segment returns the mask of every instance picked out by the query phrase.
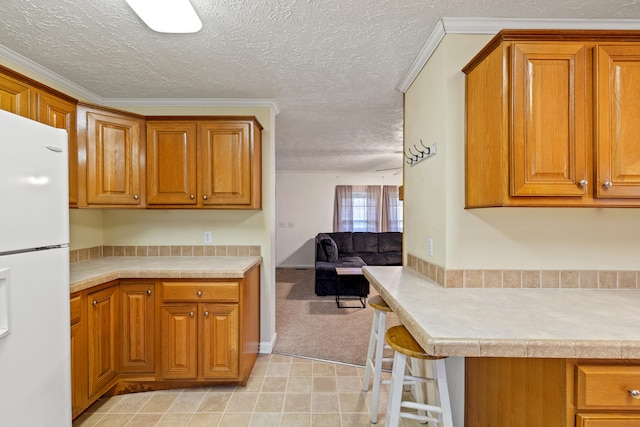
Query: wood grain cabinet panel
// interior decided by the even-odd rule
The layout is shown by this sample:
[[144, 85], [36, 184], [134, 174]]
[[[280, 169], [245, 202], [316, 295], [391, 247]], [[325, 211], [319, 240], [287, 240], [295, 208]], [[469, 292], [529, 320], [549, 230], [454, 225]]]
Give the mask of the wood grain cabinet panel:
[[70, 342], [71, 346], [71, 374], [72, 394], [71, 398], [72, 404], [72, 417], [74, 418], [81, 414], [88, 404], [88, 366], [86, 316], [82, 311], [86, 309], [85, 302], [86, 298], [81, 294], [73, 294], [70, 299], [70, 318], [71, 322], [70, 327], [71, 338]]
[[161, 350], [162, 365], [161, 374], [162, 379], [198, 379], [198, 340], [197, 305], [192, 305], [166, 305], [161, 308], [161, 323], [162, 327]]
[[213, 304], [201, 304], [200, 309], [200, 323], [202, 356], [201, 361], [201, 371], [203, 379], [238, 378], [239, 356], [239, 305]]
[[147, 152], [148, 156], [147, 173], [148, 190], [147, 201], [149, 205], [170, 205], [177, 204], [191, 206], [197, 205], [197, 189], [196, 142], [197, 132], [195, 123], [179, 121], [161, 122], [147, 122]]
[[23, 117], [31, 118], [31, 110], [30, 106], [32, 89], [30, 85], [15, 78], [0, 74], [0, 109], [19, 115]]
[[76, 121], [76, 103], [74, 102], [62, 99], [54, 95], [44, 92], [40, 92], [35, 95], [36, 115], [36, 120], [53, 127], [66, 130], [68, 134], [69, 170], [69, 203], [70, 207], [76, 207], [78, 203], [78, 151]]
[[119, 372], [118, 359], [118, 314], [117, 283], [98, 291], [88, 294], [87, 302], [88, 322], [88, 355], [89, 377], [89, 398], [103, 393], [114, 384]]
[[78, 105], [79, 170], [80, 180], [85, 186], [84, 191], [80, 190], [81, 205], [101, 207], [144, 207], [144, 200], [145, 166], [144, 123], [143, 117], [81, 104]]
[[640, 31], [583, 31], [503, 30], [463, 69], [466, 75], [465, 207], [469, 208], [499, 206], [640, 206], [640, 145], [636, 142], [640, 130], [640, 106], [636, 95], [640, 89]]
[[588, 146], [586, 127], [587, 111], [587, 93], [586, 48], [584, 44], [556, 44], [514, 43], [511, 48], [512, 53], [513, 135], [510, 148], [513, 154], [510, 192], [512, 197], [525, 196], [585, 196], [587, 187], [579, 184], [581, 180], [589, 181]]
[[199, 123], [199, 146], [201, 150], [199, 167], [201, 171], [200, 176], [200, 185], [202, 197], [201, 203], [205, 206], [259, 206], [259, 201], [252, 198], [260, 193], [259, 188], [254, 188], [253, 174], [260, 172], [251, 162], [254, 155], [254, 145], [256, 141], [251, 123], [247, 121], [218, 121]]
[[596, 50], [596, 75], [595, 104], [597, 108], [597, 122], [596, 149], [598, 170], [596, 186], [597, 198], [640, 198], [640, 102], [638, 101], [640, 92], [640, 44], [599, 45]]
[[148, 156], [147, 171], [148, 192], [147, 203], [149, 207], [169, 208], [261, 209], [261, 132], [262, 128], [255, 118], [238, 117], [186, 119], [173, 117], [152, 117], [147, 122], [147, 152]]
[[640, 427], [640, 415], [636, 414], [627, 414], [622, 413], [618, 414], [578, 414], [576, 418], [576, 427]]
[[155, 286], [154, 282], [140, 283], [125, 281], [120, 283], [120, 332], [121, 336], [120, 357], [120, 373], [154, 372], [155, 365], [154, 361], [155, 313]]

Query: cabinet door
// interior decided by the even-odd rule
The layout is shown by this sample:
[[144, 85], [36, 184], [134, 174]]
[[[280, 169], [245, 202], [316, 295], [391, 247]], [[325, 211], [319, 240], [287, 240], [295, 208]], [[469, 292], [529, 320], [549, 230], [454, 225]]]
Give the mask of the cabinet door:
[[96, 110], [86, 112], [86, 197], [88, 205], [141, 205], [142, 175], [144, 154], [141, 138], [142, 120], [135, 118], [113, 113], [101, 112]]
[[117, 284], [89, 294], [87, 299], [88, 315], [88, 332], [89, 396], [91, 397], [106, 390], [118, 374], [118, 313]]
[[201, 329], [202, 365], [201, 371], [203, 379], [234, 378], [238, 377], [238, 354], [239, 326], [238, 322], [239, 310], [238, 305], [208, 304], [200, 304]]
[[510, 176], [512, 196], [585, 196], [589, 185], [591, 157], [588, 148], [589, 134], [588, 77], [585, 45], [565, 43], [515, 43], [512, 50], [512, 88], [513, 116], [511, 150], [512, 155]]
[[147, 122], [147, 180], [148, 184], [147, 201], [149, 205], [175, 204], [184, 205], [193, 205], [197, 204], [196, 153], [196, 125], [192, 122], [169, 121], [165, 122]]
[[37, 120], [42, 123], [58, 128], [66, 130], [68, 134], [69, 168], [69, 202], [70, 206], [77, 206], [78, 198], [78, 150], [76, 134], [76, 104], [62, 99], [46, 92], [40, 92], [36, 94], [36, 104]]
[[0, 75], [0, 109], [6, 111], [25, 117], [30, 118], [31, 114], [30, 109], [30, 97], [31, 90], [30, 86], [8, 76]]
[[[247, 121], [217, 121], [199, 123], [198, 146], [199, 173], [200, 179], [200, 203], [204, 206], [252, 206], [252, 174], [257, 172], [252, 170], [252, 144], [253, 136], [251, 124]], [[259, 187], [253, 191], [260, 191]]]
[[595, 95], [597, 108], [596, 117], [597, 122], [596, 149], [597, 174], [596, 195], [600, 198], [640, 198], [640, 144], [638, 140], [640, 133], [640, 104], [638, 96], [640, 89], [640, 45], [606, 45], [597, 47], [596, 58], [597, 73]]
[[71, 347], [71, 366], [72, 406], [72, 415], [75, 419], [86, 407], [88, 395], [87, 374], [88, 369], [87, 365], [88, 357], [87, 353], [86, 324], [86, 319], [82, 320], [82, 308], [84, 305], [84, 301], [80, 295], [74, 295], [70, 301], [70, 318], [71, 322], [70, 329], [71, 337], [70, 341]]
[[640, 427], [640, 414], [634, 414], [630, 413], [624, 414], [578, 414], [576, 418], [576, 427]]
[[197, 379], [197, 356], [199, 351], [197, 343], [197, 305], [192, 305], [166, 305], [161, 308], [162, 343], [161, 348], [161, 374], [164, 379]]
[[120, 283], [121, 332], [120, 373], [149, 372], [154, 372], [154, 351], [155, 313], [154, 309], [155, 287], [154, 282], [144, 283]]

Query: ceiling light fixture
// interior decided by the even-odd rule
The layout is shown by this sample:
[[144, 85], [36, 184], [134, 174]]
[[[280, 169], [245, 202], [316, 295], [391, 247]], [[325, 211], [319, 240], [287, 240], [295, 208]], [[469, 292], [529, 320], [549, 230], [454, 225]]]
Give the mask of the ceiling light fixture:
[[134, 11], [145, 23], [149, 28], [157, 32], [168, 33], [194, 33], [198, 31], [202, 28], [202, 23], [199, 18], [189, 0], [125, 0]]

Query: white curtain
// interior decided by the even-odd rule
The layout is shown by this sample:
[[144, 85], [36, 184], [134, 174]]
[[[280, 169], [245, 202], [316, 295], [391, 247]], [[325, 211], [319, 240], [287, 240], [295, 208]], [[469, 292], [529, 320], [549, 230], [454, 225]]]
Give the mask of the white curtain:
[[338, 185], [335, 190], [334, 217], [333, 231], [365, 231], [376, 232], [380, 230], [381, 194], [380, 186], [350, 186]]
[[382, 197], [383, 200], [382, 205], [383, 206], [382, 213], [382, 232], [401, 231], [400, 226], [399, 205], [400, 205], [399, 196], [399, 186], [383, 186]]

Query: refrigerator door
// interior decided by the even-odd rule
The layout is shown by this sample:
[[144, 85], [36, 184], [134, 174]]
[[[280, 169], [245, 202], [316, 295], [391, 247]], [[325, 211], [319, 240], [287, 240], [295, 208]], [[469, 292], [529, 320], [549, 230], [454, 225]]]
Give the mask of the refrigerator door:
[[0, 425], [16, 427], [48, 426], [57, 427], [71, 427], [70, 333], [68, 248], [54, 249], [0, 256], [0, 269], [3, 281], [7, 281], [9, 302], [9, 333], [0, 340]]
[[69, 243], [68, 218], [68, 139], [66, 131], [58, 129], [0, 110], [0, 201], [0, 254], [7, 252]]

